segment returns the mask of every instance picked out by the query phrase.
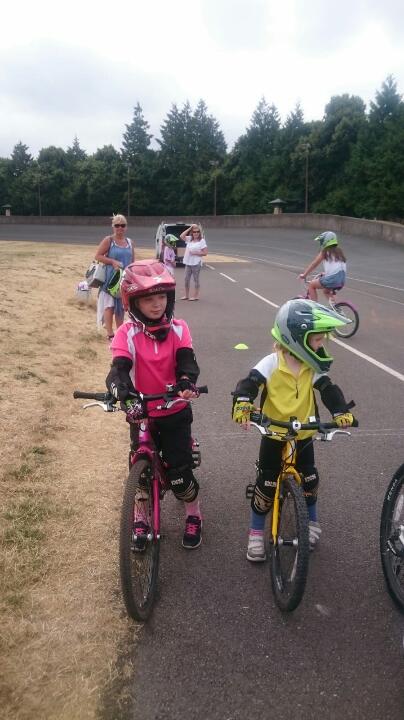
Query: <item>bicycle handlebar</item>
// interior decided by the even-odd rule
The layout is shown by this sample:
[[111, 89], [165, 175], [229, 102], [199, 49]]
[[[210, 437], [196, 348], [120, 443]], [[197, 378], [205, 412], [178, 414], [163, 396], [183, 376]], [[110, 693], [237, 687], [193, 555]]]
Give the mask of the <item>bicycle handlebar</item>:
[[[272, 425], [278, 427], [287, 429], [292, 432], [298, 432], [301, 430], [319, 430], [320, 433], [330, 429], [337, 429], [341, 427], [335, 421], [324, 423], [320, 421], [305, 423], [301, 423], [296, 419], [291, 418], [291, 421], [281, 421], [270, 418], [259, 412], [252, 412], [250, 418], [251, 422], [266, 428]], [[352, 427], [358, 427], [358, 421], [355, 417]]]
[[[146, 395], [139, 392], [137, 393], [130, 393], [130, 396], [136, 398], [140, 396], [141, 400], [146, 402], [149, 401], [161, 399], [170, 399], [178, 396], [178, 392], [176, 392], [172, 389], [165, 392], [166, 393], [162, 393]], [[200, 386], [196, 387], [196, 391], [200, 394], [208, 394], [208, 388], [205, 384], [204, 386]], [[184, 400], [181, 397], [180, 400]]]
[[[110, 404], [116, 403], [117, 399], [109, 392], [100, 393], [86, 392], [75, 390], [73, 393], [73, 399], [85, 399], [94, 400], [98, 402]], [[172, 390], [168, 390], [164, 393], [145, 395], [147, 394], [138, 393], [138, 395], [131, 393], [132, 396], [136, 398], [140, 396], [141, 400], [146, 402], [148, 401], [160, 399], [170, 399], [177, 396], [179, 394]], [[208, 393], [208, 387], [206, 385], [195, 388], [199, 394], [204, 394]]]
[[73, 398], [78, 399], [86, 399], [95, 400], [99, 402], [111, 402], [116, 400], [112, 394], [108, 392], [100, 393], [83, 392], [76, 390], [73, 393]]

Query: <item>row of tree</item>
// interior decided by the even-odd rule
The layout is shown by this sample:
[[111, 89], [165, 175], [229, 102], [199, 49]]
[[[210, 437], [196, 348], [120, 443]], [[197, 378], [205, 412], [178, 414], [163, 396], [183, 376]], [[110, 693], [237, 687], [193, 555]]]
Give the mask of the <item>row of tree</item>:
[[135, 215], [185, 215], [264, 213], [270, 211], [269, 201], [279, 196], [286, 201], [288, 211], [309, 211], [371, 218], [400, 220], [403, 216], [404, 182], [404, 104], [394, 79], [390, 75], [382, 85], [368, 111], [361, 97], [346, 94], [332, 97], [321, 120], [306, 122], [298, 104], [282, 124], [276, 107], [261, 99], [251, 118], [250, 125], [229, 152], [219, 122], [210, 114], [203, 99], [193, 110], [188, 102], [181, 109], [173, 104], [162, 124], [156, 150], [151, 147], [152, 136], [139, 103], [135, 106], [132, 121], [126, 128], [119, 151], [109, 144], [89, 155], [82, 149], [77, 138], [67, 150], [52, 146], [43, 148], [35, 160], [21, 141], [16, 145], [10, 158], [0, 158], [0, 205], [11, 204], [13, 215], [110, 215], [113, 211]]

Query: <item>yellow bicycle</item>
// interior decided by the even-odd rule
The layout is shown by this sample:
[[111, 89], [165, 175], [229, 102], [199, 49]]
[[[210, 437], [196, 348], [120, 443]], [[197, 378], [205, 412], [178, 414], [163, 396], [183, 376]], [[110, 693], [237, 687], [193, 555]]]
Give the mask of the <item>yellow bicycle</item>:
[[[319, 422], [301, 423], [293, 417], [288, 423], [269, 418], [258, 412], [252, 412], [250, 418], [250, 425], [256, 428], [261, 434], [281, 438], [283, 442], [281, 469], [277, 479], [275, 495], [272, 509], [269, 541], [270, 549], [269, 553], [271, 581], [275, 602], [282, 611], [294, 611], [301, 601], [305, 590], [308, 571], [310, 546], [309, 545], [309, 519], [306, 501], [303, 493], [302, 478], [296, 467], [296, 443], [299, 431], [304, 430], [318, 431], [317, 439], [330, 442], [336, 434], [351, 435], [349, 431], [338, 428], [336, 422], [324, 423]], [[252, 497], [255, 485], [250, 483], [247, 487], [247, 497]], [[286, 429], [286, 433], [278, 432], [275, 428]]]

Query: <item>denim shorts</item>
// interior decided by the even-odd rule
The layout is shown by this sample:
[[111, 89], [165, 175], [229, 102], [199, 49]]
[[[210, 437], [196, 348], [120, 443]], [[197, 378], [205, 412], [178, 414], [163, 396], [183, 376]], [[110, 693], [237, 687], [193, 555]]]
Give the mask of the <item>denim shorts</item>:
[[346, 279], [346, 272], [342, 270], [332, 275], [324, 275], [319, 278], [320, 283], [323, 288], [331, 289], [338, 288], [344, 286]]

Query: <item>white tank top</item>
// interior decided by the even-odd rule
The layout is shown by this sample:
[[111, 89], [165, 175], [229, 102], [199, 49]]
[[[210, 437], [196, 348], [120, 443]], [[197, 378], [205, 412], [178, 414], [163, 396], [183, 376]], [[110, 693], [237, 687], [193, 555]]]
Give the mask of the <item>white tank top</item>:
[[346, 272], [346, 263], [340, 260], [332, 259], [327, 259], [329, 260], [324, 259], [323, 264], [325, 275], [333, 275], [338, 272], [342, 271]]

